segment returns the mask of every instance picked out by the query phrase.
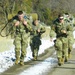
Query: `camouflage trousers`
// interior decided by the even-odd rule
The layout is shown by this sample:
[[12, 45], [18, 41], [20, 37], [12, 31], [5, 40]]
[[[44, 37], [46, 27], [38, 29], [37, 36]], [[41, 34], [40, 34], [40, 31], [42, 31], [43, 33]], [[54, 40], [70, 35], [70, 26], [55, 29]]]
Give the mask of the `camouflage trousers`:
[[70, 54], [73, 48], [74, 47], [72, 47], [74, 42], [74, 38], [70, 36], [66, 37], [68, 38], [68, 54]]
[[31, 36], [30, 45], [32, 53], [32, 55], [33, 57], [38, 56], [39, 46], [40, 48], [41, 42], [41, 41], [39, 37], [35, 36], [33, 36], [32, 38]]
[[37, 48], [33, 48], [35, 47], [31, 45], [32, 56], [34, 56], [32, 57], [38, 56], [39, 47]]
[[57, 52], [57, 57], [60, 58], [68, 57], [68, 39], [64, 37], [60, 37], [62, 38], [57, 38], [55, 42], [55, 45], [54, 45]]
[[28, 45], [28, 43], [27, 39], [26, 34], [18, 34], [20, 35], [16, 35], [15, 38], [14, 42], [15, 48], [15, 55], [16, 59], [20, 59], [20, 61], [24, 61], [24, 57], [26, 56], [26, 49]]

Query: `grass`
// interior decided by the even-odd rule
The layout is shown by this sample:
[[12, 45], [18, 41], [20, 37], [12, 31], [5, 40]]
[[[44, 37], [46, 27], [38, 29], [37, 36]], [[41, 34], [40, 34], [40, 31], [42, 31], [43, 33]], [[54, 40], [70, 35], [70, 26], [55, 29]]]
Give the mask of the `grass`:
[[13, 45], [13, 43], [11, 39], [4, 38], [0, 37], [0, 52], [4, 52], [5, 51], [10, 50]]
[[[9, 50], [13, 47], [13, 43], [11, 38], [10, 40], [10, 36], [8, 37], [0, 37], [0, 52], [3, 52]], [[49, 27], [46, 27], [46, 31], [43, 35], [42, 33], [42, 38], [47, 39], [49, 39], [49, 35], [50, 29]], [[31, 39], [28, 39], [28, 43], [30, 40]]]

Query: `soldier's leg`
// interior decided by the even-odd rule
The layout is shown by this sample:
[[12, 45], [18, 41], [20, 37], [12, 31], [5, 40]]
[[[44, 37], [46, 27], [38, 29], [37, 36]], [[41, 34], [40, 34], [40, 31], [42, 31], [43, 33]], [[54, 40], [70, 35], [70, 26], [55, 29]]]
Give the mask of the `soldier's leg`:
[[73, 48], [72, 49], [72, 44], [69, 44], [68, 51], [68, 58], [71, 58], [71, 52]]
[[62, 49], [62, 60], [61, 60], [64, 65], [65, 55], [64, 57], [65, 53]]
[[38, 55], [37, 50], [37, 48], [36, 50], [32, 44], [31, 48], [32, 52], [33, 60], [36, 60], [37, 57], [36, 56]]
[[28, 43], [22, 42], [21, 47], [21, 51], [20, 62], [21, 65], [24, 65], [24, 59], [26, 55], [27, 51], [26, 53], [26, 49], [28, 45]]
[[37, 60], [39, 49], [40, 45], [39, 44], [35, 44], [37, 45], [35, 49], [34, 50], [34, 59]]
[[32, 53], [33, 58], [34, 56], [34, 47], [32, 43], [30, 45]]
[[35, 60], [37, 60], [39, 48], [41, 44], [41, 41], [39, 37], [36, 37], [35, 40], [35, 48], [34, 52], [35, 56]]
[[62, 61], [62, 43], [60, 39], [58, 39], [60, 38], [56, 39], [55, 44], [56, 45], [54, 45], [57, 52], [58, 64], [60, 67], [62, 63], [61, 59]]
[[68, 39], [68, 58], [72, 57], [71, 56], [71, 52], [73, 48], [72, 46], [73, 44], [73, 38], [71, 37], [69, 38]]
[[61, 57], [63, 57], [65, 62], [69, 61], [68, 60], [68, 39], [64, 37], [62, 38], [63, 46], [63, 56]]
[[71, 49], [69, 47], [68, 52], [68, 58], [72, 58], [71, 57], [72, 46]]
[[20, 48], [15, 48], [15, 58], [16, 56], [15, 64], [18, 64], [20, 60]]
[[57, 51], [57, 56], [58, 60], [58, 64], [60, 67], [62, 63], [63, 65], [62, 60], [62, 51]]
[[21, 46], [21, 42], [19, 37], [16, 37], [14, 41], [15, 49], [15, 58], [16, 56], [15, 64], [18, 64], [20, 60], [20, 54]]
[[31, 37], [30, 40], [30, 46], [32, 53], [33, 58], [34, 56], [34, 46], [33, 37]]
[[33, 59], [36, 60], [37, 60], [38, 54], [38, 48], [34, 49], [34, 55]]

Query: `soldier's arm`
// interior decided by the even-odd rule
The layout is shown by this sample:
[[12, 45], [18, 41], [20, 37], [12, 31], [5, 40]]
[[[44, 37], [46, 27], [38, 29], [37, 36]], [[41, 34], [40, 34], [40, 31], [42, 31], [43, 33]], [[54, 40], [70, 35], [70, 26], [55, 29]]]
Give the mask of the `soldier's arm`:
[[41, 26], [40, 33], [44, 33], [46, 30], [44, 26], [42, 28]]
[[39, 25], [39, 27], [37, 31], [40, 33], [44, 33], [46, 31], [45, 26]]
[[18, 23], [16, 19], [15, 18], [12, 22], [12, 28], [11, 32], [14, 37], [16, 30], [17, 25], [18, 27]]
[[66, 34], [67, 32], [67, 31], [65, 23], [62, 27], [60, 32], [63, 34]]
[[67, 27], [67, 35], [72, 36], [73, 34], [73, 26], [69, 25]]
[[29, 32], [33, 31], [32, 30], [32, 26], [30, 22], [29, 21], [25, 21], [24, 24]]

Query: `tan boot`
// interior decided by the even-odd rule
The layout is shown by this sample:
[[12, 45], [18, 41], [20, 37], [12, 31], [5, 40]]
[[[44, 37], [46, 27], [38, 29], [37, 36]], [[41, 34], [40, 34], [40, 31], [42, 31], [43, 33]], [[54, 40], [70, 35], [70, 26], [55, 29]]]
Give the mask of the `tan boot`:
[[61, 63], [64, 64], [64, 58], [61, 58]]
[[71, 54], [68, 54], [68, 58], [70, 59], [71, 58]]
[[32, 58], [34, 59], [32, 60], [37, 60], [37, 56], [36, 56]]
[[20, 60], [18, 57], [15, 61], [15, 64], [18, 64]]
[[22, 61], [20, 61], [20, 65], [23, 66], [24, 66], [24, 62]]

